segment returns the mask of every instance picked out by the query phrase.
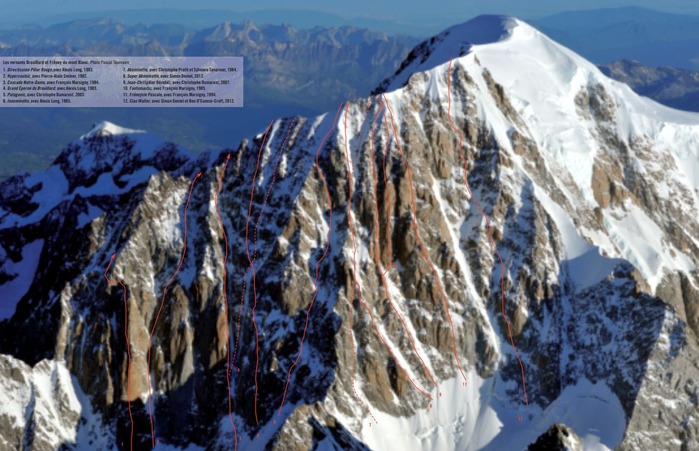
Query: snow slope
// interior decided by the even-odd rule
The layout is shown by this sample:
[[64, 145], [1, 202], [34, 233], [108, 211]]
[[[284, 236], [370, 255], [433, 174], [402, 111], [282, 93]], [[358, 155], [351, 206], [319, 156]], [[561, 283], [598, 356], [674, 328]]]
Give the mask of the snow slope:
[[[483, 93], [489, 89], [481, 71], [486, 68], [496, 82], [500, 84], [523, 123], [512, 125], [490, 98], [478, 94], [475, 101], [480, 116], [490, 127], [501, 145], [511, 150], [509, 135], [514, 129], [532, 139], [545, 153], [547, 168], [557, 178], [558, 185], [573, 206], [582, 203], [591, 208], [597, 205], [593, 191], [593, 167], [600, 153], [599, 128], [603, 128], [624, 143], [629, 143], [635, 138], [642, 137], [668, 152], [676, 170], [671, 174], [664, 174], [687, 190], [692, 201], [686, 208], [696, 217], [699, 203], [699, 113], [675, 110], [636, 94], [627, 86], [606, 77], [596, 66], [570, 50], [556, 43], [531, 26], [515, 18], [503, 16], [480, 16], [465, 23], [450, 28], [420, 45], [396, 74], [384, 82], [378, 91], [384, 91], [397, 110], [403, 109], [404, 87], [413, 74], [425, 72], [429, 74], [424, 90], [431, 97], [446, 104], [446, 83], [451, 59], [453, 71], [464, 70], [473, 78]], [[580, 256], [582, 245], [587, 251], [596, 246], [612, 259], [621, 258], [631, 261], [654, 290], [667, 271], [688, 271], [696, 268], [686, 254], [660, 240], [654, 220], [639, 212], [604, 210], [605, 224], [612, 241], [601, 240], [581, 229], [573, 232], [547, 197], [546, 190], [537, 189], [537, 196], [565, 232], [566, 250], [571, 260]], [[613, 121], [606, 123], [581, 119], [576, 97], [591, 86], [602, 86], [613, 102]], [[611, 267], [613, 262], [604, 263], [593, 250], [582, 260], [573, 261], [572, 266], [591, 263], [590, 258], [604, 267]], [[673, 202], [673, 193], [658, 191], [668, 201]], [[452, 117], [460, 117], [459, 106], [452, 105]], [[636, 159], [631, 164], [641, 168], [650, 164]], [[580, 282], [584, 287], [599, 278], [594, 276]], [[575, 188], [567, 185], [567, 176], [575, 182]], [[658, 187], [665, 182], [657, 180]]]
[[[444, 390], [451, 395], [444, 401], [440, 401], [435, 409], [423, 410], [408, 418], [396, 417], [381, 413], [377, 414], [377, 425], [363, 426], [361, 436], [369, 448], [378, 450], [399, 449], [407, 450], [430, 449], [486, 450], [521, 449], [532, 443], [554, 423], [563, 423], [571, 427], [583, 440], [586, 450], [611, 450], [620, 444], [625, 430], [624, 412], [617, 398], [605, 384], [582, 380], [573, 386], [567, 387], [558, 399], [544, 410], [538, 407], [512, 406], [506, 399], [504, 383], [496, 378], [482, 379], [474, 372], [469, 372], [468, 379], [472, 382], [467, 389], [461, 387], [461, 381], [456, 378], [443, 382]], [[528, 421], [519, 421], [519, 417], [525, 417]], [[351, 423], [352, 419], [344, 418], [347, 423]]]

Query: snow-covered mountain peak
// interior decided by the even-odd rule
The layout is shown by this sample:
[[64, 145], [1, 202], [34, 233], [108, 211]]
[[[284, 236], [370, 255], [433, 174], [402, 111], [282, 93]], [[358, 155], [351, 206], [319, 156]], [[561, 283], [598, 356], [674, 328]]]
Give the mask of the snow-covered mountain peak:
[[102, 121], [95, 124], [89, 132], [81, 136], [80, 139], [83, 140], [95, 137], [99, 137], [130, 134], [140, 134], [147, 133], [143, 130], [130, 129], [122, 127], [108, 121]]
[[[653, 292], [668, 270], [690, 270], [696, 266], [689, 240], [675, 235], [672, 245], [661, 245], [657, 238], [667, 221], [650, 197], [670, 206], [677, 195], [684, 196], [686, 210], [694, 214], [699, 203], [699, 177], [696, 163], [699, 157], [699, 115], [671, 109], [634, 93], [627, 86], [609, 79], [593, 64], [574, 52], [555, 42], [533, 27], [515, 18], [500, 16], [480, 16], [470, 21], [450, 28], [418, 45], [409, 55], [396, 73], [375, 90], [374, 94], [385, 93], [389, 103], [396, 107], [398, 122], [406, 121], [399, 111], [414, 109], [413, 105], [441, 105], [456, 123], [484, 124], [492, 138], [489, 144], [508, 158], [521, 152], [522, 142], [539, 149], [541, 161], [550, 173], [540, 179], [544, 172], [524, 170], [534, 156], [519, 160], [526, 178], [532, 178], [540, 202], [550, 205], [546, 193], [559, 203], [586, 209], [596, 218], [575, 234], [584, 242], [599, 247], [602, 255], [625, 258], [640, 271]], [[596, 240], [590, 230], [604, 229], [612, 239]], [[623, 228], [641, 231], [638, 240], [617, 230], [623, 222]], [[579, 254], [578, 246], [565, 246], [571, 259]], [[620, 186], [613, 189], [615, 200], [607, 192], [611, 186]], [[454, 95], [459, 91], [467, 93], [461, 99]], [[578, 214], [569, 208], [568, 214], [574, 217]], [[424, 106], [420, 115], [428, 114]]]
[[461, 24], [455, 25], [445, 30], [440, 34], [451, 36], [450, 40], [457, 40], [466, 41], [476, 45], [498, 42], [506, 39], [512, 36], [515, 29], [523, 27], [530, 29], [530, 26], [514, 17], [502, 15], [481, 15]]
[[[172, 166], [167, 161], [187, 159], [192, 156], [187, 151], [154, 135], [143, 130], [131, 129], [106, 121], [101, 121], [93, 126], [90, 131], [68, 145], [52, 164], [59, 166], [62, 172], [68, 176], [78, 174], [85, 179], [94, 179], [104, 172], [115, 172], [115, 174], [131, 173], [143, 166]], [[78, 180], [78, 184], [83, 183]]]
[[[144, 131], [125, 128], [106, 121], [97, 124], [87, 133], [67, 145], [51, 165], [45, 170], [14, 177], [0, 184], [0, 199], [4, 205], [0, 209], [0, 230], [39, 222], [55, 208], [64, 203], [70, 203], [78, 196], [87, 199], [92, 197], [119, 195], [132, 189], [136, 186], [147, 183], [151, 176], [163, 170], [179, 174], [192, 171], [194, 156], [185, 149]], [[2, 208], [19, 201], [27, 203], [27, 208], [22, 209]], [[87, 218], [94, 219], [102, 210], [90, 208]]]
[[100, 122], [79, 139], [67, 145], [54, 162], [71, 182], [71, 190], [78, 186], [89, 186], [100, 174], [111, 171], [117, 166], [126, 166], [129, 173], [144, 161], [152, 158], [156, 151], [164, 144], [162, 140], [154, 136], [141, 131], [127, 129], [108, 122]]
[[450, 59], [468, 54], [474, 46], [492, 44], [507, 41], [516, 35], [530, 33], [535, 30], [527, 24], [513, 17], [498, 15], [482, 15], [463, 23], [451, 27], [423, 42], [411, 51], [394, 75], [384, 80], [374, 93], [391, 91], [404, 86], [410, 76], [416, 73], [427, 71], [441, 65], [449, 63]]

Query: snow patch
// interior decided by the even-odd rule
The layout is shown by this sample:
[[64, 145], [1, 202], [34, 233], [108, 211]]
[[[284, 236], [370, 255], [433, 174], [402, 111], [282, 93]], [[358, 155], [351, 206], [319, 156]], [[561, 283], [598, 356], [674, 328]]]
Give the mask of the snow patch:
[[82, 228], [104, 213], [104, 211], [97, 207], [96, 207], [89, 202], [87, 202], [87, 212], [81, 213], [78, 217], [78, 223], [77, 227]]
[[669, 244], [664, 244], [664, 235], [661, 229], [637, 206], [627, 201], [622, 208], [604, 212], [604, 223], [614, 243], [623, 257], [639, 270], [654, 291], [662, 279], [666, 269], [689, 272], [695, 269], [690, 259], [678, 250], [674, 250], [675, 258], [669, 252]]
[[583, 238], [577, 229], [570, 216], [563, 208], [556, 203], [539, 186], [535, 185], [535, 195], [549, 215], [551, 216], [559, 231], [567, 263], [567, 270], [577, 287], [581, 289], [594, 285], [612, 272], [613, 270], [622, 260], [614, 258], [607, 258], [601, 255], [600, 248], [590, 243]]
[[143, 130], [139, 130], [122, 127], [107, 121], [101, 121], [93, 126], [93, 127], [89, 132], [85, 134], [80, 136], [80, 139], [83, 140], [96, 137], [111, 135], [137, 134], [142, 133], [147, 133]]
[[[441, 382], [440, 389], [431, 392], [433, 408], [425, 408], [408, 417], [395, 417], [375, 409], [372, 410], [379, 424], [374, 424], [370, 417], [364, 417], [360, 424], [355, 424], [356, 419], [345, 417], [332, 406], [327, 407], [351, 430], [355, 430], [361, 440], [373, 449], [397, 449], [424, 450], [439, 449], [484, 450], [524, 449], [555, 423], [562, 423], [573, 429], [582, 440], [586, 450], [612, 450], [621, 443], [626, 426], [625, 414], [619, 400], [604, 383], [594, 384], [583, 378], [576, 384], [565, 388], [559, 397], [544, 410], [535, 405], [511, 405], [506, 390], [513, 388], [511, 383], [505, 383], [497, 376], [482, 380], [475, 371], [469, 371], [467, 375], [468, 385], [463, 387], [460, 377]], [[443, 391], [443, 396], [439, 398], [439, 391]]]

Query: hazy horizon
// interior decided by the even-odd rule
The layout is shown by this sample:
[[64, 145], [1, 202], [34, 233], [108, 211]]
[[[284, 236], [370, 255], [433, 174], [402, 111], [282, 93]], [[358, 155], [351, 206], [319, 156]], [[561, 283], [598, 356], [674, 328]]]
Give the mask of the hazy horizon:
[[[259, 0], [253, 9], [219, 0], [202, 0], [194, 3], [182, 0], [156, 0], [146, 3], [141, 1], [127, 0], [118, 3], [102, 1], [67, 0], [63, 1], [27, 0], [21, 2], [11, 1], [5, 4], [0, 24], [5, 27], [36, 23], [46, 25], [99, 15], [114, 16], [121, 20], [139, 20], [155, 23], [150, 17], [128, 19], [124, 16], [136, 11], [175, 10], [201, 13], [201, 18], [194, 14], [182, 15], [183, 19], [199, 25], [206, 10], [216, 10], [227, 11], [244, 19], [250, 16], [262, 22], [269, 16], [269, 23], [281, 23], [286, 13], [293, 18], [290, 23], [296, 22], [305, 26], [346, 24], [367, 26], [410, 34], [410, 25], [416, 26], [415, 35], [430, 33], [458, 22], [462, 22], [481, 14], [503, 14], [531, 20], [553, 15], [561, 12], [630, 7], [639, 7], [672, 14], [699, 15], [699, 3], [685, 0], [671, 0], [660, 4], [651, 0], [632, 1], [596, 0], [589, 1], [573, 0], [563, 2], [556, 0], [534, 0], [524, 4], [507, 0], [493, 0], [486, 5], [472, 0], [465, 1], [458, 4], [444, 0], [438, 0], [428, 5], [416, 0], [389, 0], [379, 3], [368, 0], [358, 0], [351, 5], [322, 2], [318, 0], [308, 0], [297, 6], [278, 0]], [[173, 16], [165, 16], [162, 22], [167, 22]]]

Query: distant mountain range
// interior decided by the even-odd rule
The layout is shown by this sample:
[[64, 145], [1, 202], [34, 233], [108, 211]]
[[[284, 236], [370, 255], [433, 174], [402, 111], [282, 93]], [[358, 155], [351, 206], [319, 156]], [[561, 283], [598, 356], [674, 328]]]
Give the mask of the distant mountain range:
[[632, 59], [651, 66], [669, 66], [695, 70], [699, 70], [699, 16], [673, 14], [637, 7], [625, 7], [584, 11], [565, 12], [541, 19], [529, 21], [538, 29], [595, 63], [606, 64], [619, 59]]
[[[46, 26], [78, 20], [92, 20], [107, 17], [120, 21], [127, 25], [172, 23], [183, 24], [193, 29], [212, 27], [227, 20], [237, 23], [244, 21], [272, 24], [288, 24], [298, 28], [312, 28], [320, 24], [324, 27], [351, 26], [374, 29], [389, 33], [422, 36], [430, 35], [444, 24], [446, 20], [441, 19], [423, 20], [419, 23], [407, 23], [400, 21], [363, 17], [348, 18], [320, 11], [281, 9], [242, 11], [226, 9], [200, 9], [195, 11], [172, 8], [153, 8], [149, 9], [128, 9], [93, 11], [85, 11], [69, 13], [51, 14], [44, 16], [34, 14], [31, 20], [32, 24]], [[6, 16], [0, 19], [0, 27], [15, 28], [28, 22], [18, 17]]]
[[341, 98], [360, 96], [373, 87], [380, 74], [393, 70], [411, 47], [417, 42], [417, 38], [402, 36], [390, 36], [382, 32], [348, 26], [325, 28], [297, 29], [287, 24], [277, 25], [256, 25], [248, 21], [236, 24], [226, 20], [214, 27], [195, 31], [181, 25], [170, 24], [146, 25], [128, 25], [113, 19], [76, 20], [48, 27], [29, 26], [7, 31], [0, 31], [0, 55], [100, 55], [183, 56], [216, 55], [245, 56], [246, 89], [254, 95], [245, 97], [255, 106], [266, 101], [276, 104], [291, 102], [303, 107], [326, 109], [332, 107]]
[[[156, 19], [157, 10], [143, 12], [141, 24], [112, 19], [81, 19], [48, 26], [30, 25], [0, 31], [0, 55], [241, 55], [245, 57], [245, 107], [241, 109], [159, 109], [155, 115], [152, 109], [122, 108], [100, 109], [0, 109], [0, 121], [14, 125], [0, 130], [0, 180], [22, 171], [45, 168], [61, 150], [61, 146], [80, 134], [91, 124], [106, 118], [132, 128], [144, 128], [196, 152], [233, 145], [241, 137], [262, 129], [274, 118], [300, 114], [312, 116], [334, 108], [343, 100], [366, 96], [388, 72], [392, 74], [419, 38], [348, 26], [299, 29], [289, 25], [256, 25], [249, 21], [238, 24], [227, 21], [200, 30], [184, 24], [146, 24]], [[620, 8], [601, 13], [589, 12], [564, 13], [534, 22], [551, 36], [598, 63], [606, 60], [589, 55], [607, 52], [620, 58], [626, 54], [621, 50], [604, 50], [604, 46], [627, 46], [639, 24], [648, 24], [639, 35], [639, 43], [652, 39], [672, 45], [667, 39], [683, 39], [699, 34], [691, 25], [698, 19], [634, 8]], [[645, 58], [636, 58], [639, 62], [618, 62], [600, 67], [606, 75], [628, 84], [638, 93], [675, 108], [699, 111], [699, 73], [680, 69], [647, 67]], [[37, 124], [52, 124], [36, 134]], [[295, 14], [281, 15], [277, 19], [286, 18], [294, 22]], [[672, 29], [662, 38], [658, 37], [664, 29]], [[163, 15], [163, 22], [171, 16]]]
[[[544, 17], [530, 17], [527, 22], [594, 62], [604, 64], [621, 59], [633, 59], [650, 66], [672, 66], [699, 71], [699, 16], [664, 12], [651, 9], [630, 6], [577, 11], [568, 11]], [[53, 8], [33, 8], [30, 15], [4, 11], [0, 21], [0, 28], [16, 28], [28, 23], [45, 27], [78, 19], [93, 21], [107, 16], [126, 25], [177, 23], [193, 29], [213, 27], [224, 21], [275, 24], [288, 24], [296, 28], [351, 26], [379, 30], [388, 33], [425, 37], [436, 33], [453, 22], [453, 15], [440, 14], [437, 9], [431, 17], [422, 17], [417, 21], [370, 17], [346, 17], [315, 10], [274, 9], [242, 11], [227, 9], [180, 9], [176, 7], [139, 9], [124, 4], [122, 9], [101, 9], [93, 5], [94, 10], [63, 8], [61, 12]], [[473, 9], [463, 6], [464, 18], [473, 14]]]
[[[0, 177], [6, 177], [19, 171], [43, 168], [58, 154], [61, 145], [82, 132], [85, 127], [106, 117], [128, 126], [143, 127], [197, 152], [213, 147], [231, 146], [239, 137], [265, 127], [272, 119], [296, 114], [314, 115], [336, 107], [342, 100], [366, 95], [387, 73], [392, 73], [418, 39], [406, 36], [390, 36], [382, 32], [348, 26], [302, 30], [286, 25], [257, 25], [247, 22], [236, 24], [227, 21], [210, 28], [194, 30], [182, 25], [128, 25], [113, 19], [75, 20], [47, 27], [29, 26], [0, 32], [0, 56], [19, 55], [217, 55], [244, 56], [245, 106], [239, 109], [161, 109], [155, 115], [153, 109], [0, 109], [0, 121], [14, 125], [0, 130]], [[37, 124], [54, 124], [36, 135]]]
[[607, 65], [599, 66], [603, 73], [611, 78], [626, 83], [639, 94], [649, 97], [663, 104], [679, 109], [699, 112], [699, 72], [669, 67], [659, 67], [655, 68], [646, 66], [636, 61], [623, 60]]

